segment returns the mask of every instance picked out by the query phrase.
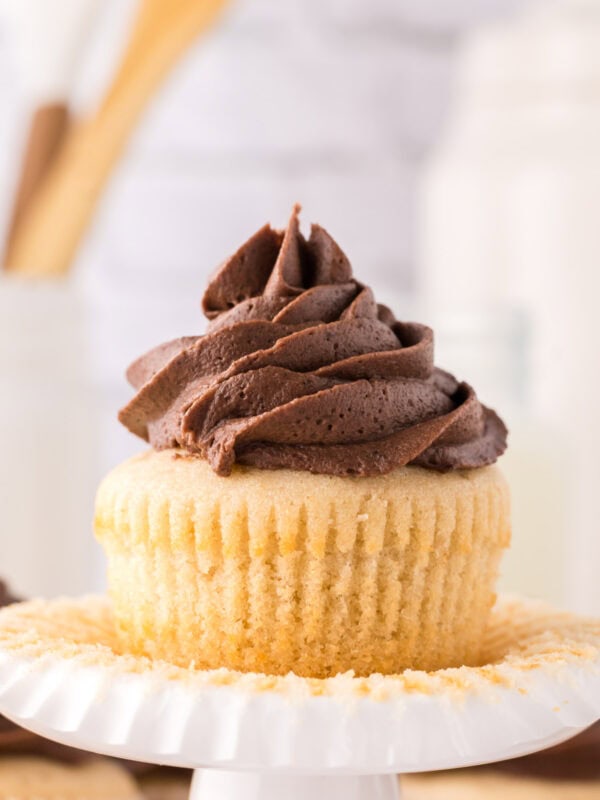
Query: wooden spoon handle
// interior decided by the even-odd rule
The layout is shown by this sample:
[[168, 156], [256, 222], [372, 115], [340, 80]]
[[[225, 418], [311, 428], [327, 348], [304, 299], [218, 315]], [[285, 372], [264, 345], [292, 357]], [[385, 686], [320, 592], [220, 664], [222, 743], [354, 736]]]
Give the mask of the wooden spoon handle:
[[68, 272], [104, 186], [132, 131], [157, 86], [189, 45], [210, 26], [226, 0], [143, 0], [130, 43], [114, 82], [96, 116], [90, 120], [73, 125], [57, 157], [53, 162], [14, 234], [5, 258], [6, 266], [12, 271], [33, 276], [57, 276]]
[[69, 124], [69, 112], [65, 103], [52, 103], [38, 108], [32, 117], [22, 162], [21, 172], [15, 193], [12, 212], [7, 234], [5, 252], [12, 250], [17, 232], [30, 204], [64, 143]]

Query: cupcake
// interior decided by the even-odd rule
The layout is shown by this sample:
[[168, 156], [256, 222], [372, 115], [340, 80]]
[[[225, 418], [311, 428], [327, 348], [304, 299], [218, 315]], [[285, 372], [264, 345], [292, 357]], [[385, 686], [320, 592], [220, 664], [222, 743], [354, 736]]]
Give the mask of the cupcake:
[[153, 447], [110, 472], [98, 491], [95, 529], [108, 557], [110, 590], [124, 650], [185, 666], [325, 677], [351, 670], [360, 675], [478, 663], [481, 638], [492, 606], [499, 559], [510, 538], [507, 486], [494, 462], [506, 447], [506, 428], [495, 413], [481, 404], [472, 388], [433, 366], [433, 333], [424, 325], [397, 321], [391, 311], [375, 301], [372, 291], [354, 278], [348, 258], [324, 229], [314, 224], [307, 239], [300, 233], [297, 206], [284, 232], [264, 226], [218, 269], [206, 289], [202, 307], [209, 322], [206, 335], [181, 338], [158, 346], [132, 364], [127, 374], [136, 394], [119, 415], [122, 424]]

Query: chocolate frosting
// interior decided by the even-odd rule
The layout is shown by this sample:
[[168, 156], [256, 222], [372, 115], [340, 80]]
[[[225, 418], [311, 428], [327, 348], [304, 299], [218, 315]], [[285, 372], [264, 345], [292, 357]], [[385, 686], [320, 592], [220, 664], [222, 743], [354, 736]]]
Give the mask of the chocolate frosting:
[[209, 323], [206, 335], [181, 338], [156, 347], [131, 365], [126, 376], [138, 393], [118, 416], [127, 428], [159, 449], [177, 447], [206, 458], [218, 475], [229, 475], [235, 462], [267, 469], [289, 468], [336, 475], [377, 475], [408, 464], [443, 471], [478, 467], [493, 463], [506, 447], [507, 430], [497, 415], [479, 402], [473, 388], [433, 366], [433, 331], [422, 324], [397, 321], [389, 309], [376, 303], [371, 289], [355, 280], [347, 257], [323, 227], [313, 225], [308, 240], [300, 233], [297, 205], [284, 233], [265, 225], [219, 268], [210, 281], [201, 304]]

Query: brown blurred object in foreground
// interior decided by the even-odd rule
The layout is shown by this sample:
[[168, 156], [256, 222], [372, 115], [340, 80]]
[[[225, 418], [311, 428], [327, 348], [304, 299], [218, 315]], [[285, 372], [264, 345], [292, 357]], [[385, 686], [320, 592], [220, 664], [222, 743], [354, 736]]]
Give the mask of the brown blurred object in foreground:
[[402, 780], [404, 800], [485, 800], [566, 800], [600, 800], [600, 723], [596, 723], [586, 731], [556, 747], [526, 756], [484, 766], [433, 773], [404, 776]]
[[600, 800], [600, 721], [579, 735], [553, 748], [526, 756], [513, 759], [494, 765], [495, 768], [518, 775], [528, 775], [555, 781], [568, 780], [598, 780], [598, 796]]

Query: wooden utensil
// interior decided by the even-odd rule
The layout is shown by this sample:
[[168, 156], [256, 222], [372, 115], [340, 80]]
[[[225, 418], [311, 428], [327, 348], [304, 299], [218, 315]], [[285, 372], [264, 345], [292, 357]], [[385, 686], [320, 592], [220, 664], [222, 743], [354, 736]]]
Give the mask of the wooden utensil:
[[16, 232], [5, 260], [8, 268], [15, 272], [35, 276], [61, 275], [68, 271], [104, 186], [131, 133], [160, 82], [191, 43], [212, 24], [217, 14], [225, 4], [225, 0], [143, 0], [134, 28], [130, 43], [110, 90], [96, 115], [91, 119], [72, 126], [63, 145], [40, 186]]
[[4, 4], [2, 11], [13, 40], [22, 99], [30, 114], [29, 122], [6, 240], [5, 252], [10, 251], [18, 228], [27, 214], [28, 208], [58, 154], [65, 139], [70, 122], [68, 102], [73, 76], [78, 69], [92, 32], [97, 13], [102, 5], [101, 0], [63, 0], [59, 3], [51, 3], [46, 0], [21, 0]]

